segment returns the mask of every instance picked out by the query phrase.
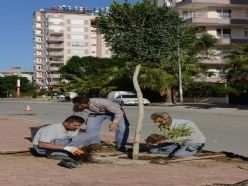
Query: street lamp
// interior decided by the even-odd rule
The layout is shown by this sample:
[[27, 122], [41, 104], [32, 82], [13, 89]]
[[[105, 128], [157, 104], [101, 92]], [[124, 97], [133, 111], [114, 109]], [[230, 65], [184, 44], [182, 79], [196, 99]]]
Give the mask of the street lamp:
[[183, 96], [182, 81], [182, 74], [181, 70], [182, 72], [181, 68], [181, 64], [180, 51], [181, 53], [179, 43], [178, 41], [178, 48], [177, 46], [178, 50], [177, 52], [178, 56], [178, 64], [179, 78], [179, 88], [180, 102], [182, 105], [183, 101]]

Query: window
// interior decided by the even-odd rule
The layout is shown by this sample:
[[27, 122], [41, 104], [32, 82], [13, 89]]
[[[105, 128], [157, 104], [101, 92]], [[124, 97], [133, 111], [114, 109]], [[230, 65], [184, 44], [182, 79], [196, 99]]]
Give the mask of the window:
[[217, 17], [220, 18], [231, 18], [231, 9], [218, 9], [216, 10], [217, 14]]
[[223, 29], [218, 29], [216, 30], [217, 34], [218, 37], [225, 38], [230, 38], [231, 36], [231, 29], [227, 29], [226, 27], [225, 29], [221, 28]]
[[63, 23], [63, 19], [61, 18], [48, 18], [48, 22], [51, 22], [55, 24]]
[[89, 54], [89, 50], [85, 49], [87, 50], [84, 50], [85, 55], [88, 55]]
[[244, 37], [247, 38], [248, 38], [248, 28], [245, 28], [244, 31]]
[[71, 46], [76, 48], [80, 47], [79, 48], [84, 46], [83, 43], [83, 41], [74, 41], [73, 39], [72, 44]]
[[248, 9], [245, 9], [244, 12], [246, 18], [248, 18]]

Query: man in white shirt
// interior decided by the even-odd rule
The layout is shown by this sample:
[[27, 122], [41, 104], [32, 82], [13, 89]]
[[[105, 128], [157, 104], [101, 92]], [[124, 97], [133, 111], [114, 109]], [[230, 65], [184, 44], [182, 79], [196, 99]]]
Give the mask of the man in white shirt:
[[182, 157], [191, 156], [197, 153], [198, 150], [204, 146], [206, 139], [202, 132], [199, 129], [196, 125], [196, 124], [191, 121], [178, 119], [172, 119], [170, 115], [168, 113], [164, 112], [156, 112], [151, 115], [151, 119], [157, 124], [161, 132], [161, 135], [163, 135], [163, 126], [168, 126], [171, 128], [180, 128], [185, 127], [189, 129], [191, 134], [184, 136], [181, 137], [182, 142], [183, 143], [179, 144], [175, 142], [171, 139], [167, 139], [161, 143], [157, 143], [156, 145], [151, 145], [150, 148], [150, 152], [152, 153], [165, 154], [176, 157]]
[[33, 142], [33, 147], [39, 155], [51, 155], [49, 154], [56, 155], [66, 156], [71, 155], [80, 155], [84, 153], [80, 148], [96, 142], [96, 138], [97, 139], [95, 135], [83, 134], [79, 134], [79, 130], [81, 125], [83, 124], [85, 120], [81, 117], [77, 116], [70, 116], [62, 123], [57, 124], [53, 124], [40, 128], [38, 131], [35, 135], [32, 144]]

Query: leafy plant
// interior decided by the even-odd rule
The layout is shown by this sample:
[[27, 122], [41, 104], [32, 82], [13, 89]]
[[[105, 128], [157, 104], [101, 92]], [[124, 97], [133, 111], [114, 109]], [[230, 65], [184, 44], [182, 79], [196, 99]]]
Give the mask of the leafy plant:
[[191, 128], [184, 125], [181, 127], [176, 128], [172, 128], [168, 125], [162, 125], [164, 126], [160, 126], [160, 130], [162, 131], [162, 135], [166, 137], [165, 138], [170, 140], [175, 143], [180, 144], [182, 144], [184, 141], [183, 137], [188, 136], [189, 136], [193, 133], [192, 132]]

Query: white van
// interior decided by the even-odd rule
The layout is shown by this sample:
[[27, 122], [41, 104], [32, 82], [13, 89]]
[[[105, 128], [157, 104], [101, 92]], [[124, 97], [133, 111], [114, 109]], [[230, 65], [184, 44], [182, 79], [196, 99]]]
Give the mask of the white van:
[[[138, 99], [136, 94], [132, 92], [128, 91], [112, 91], [108, 93], [107, 99], [108, 99], [115, 102], [120, 104], [123, 105], [138, 105]], [[150, 101], [148, 99], [144, 98], [143, 97], [144, 105], [149, 105], [150, 103]]]

